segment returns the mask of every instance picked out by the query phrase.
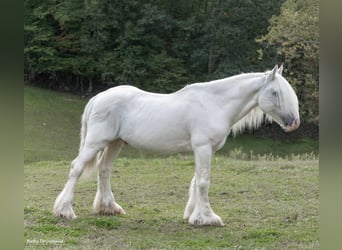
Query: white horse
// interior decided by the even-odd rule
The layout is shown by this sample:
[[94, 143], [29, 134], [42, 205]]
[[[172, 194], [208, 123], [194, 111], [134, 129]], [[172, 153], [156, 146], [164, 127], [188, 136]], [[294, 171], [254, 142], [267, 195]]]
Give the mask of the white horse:
[[243, 74], [214, 81], [189, 85], [178, 91], [170, 94], [159, 94], [146, 92], [131, 86], [120, 86], [109, 89], [93, 97], [86, 106], [82, 118], [81, 139], [79, 153], [76, 159], [72, 162], [68, 180], [64, 188], [55, 201], [53, 212], [55, 216], [70, 218], [76, 217], [72, 207], [73, 197], [76, 183], [86, 166], [98, 168], [98, 188], [93, 205], [96, 213], [105, 214], [125, 214], [123, 208], [115, 202], [110, 183], [110, 174], [113, 162], [124, 145], [128, 144], [138, 149], [154, 152], [167, 154], [184, 151], [193, 151], [195, 158], [195, 173], [190, 185], [188, 201], [184, 213], [184, 219], [188, 220], [190, 224], [224, 226], [221, 218], [215, 214], [210, 205], [208, 195], [208, 191], [210, 183], [210, 167], [213, 154], [223, 146], [230, 132], [237, 133], [245, 128], [257, 127], [266, 119], [275, 121], [287, 132], [297, 129], [300, 123], [298, 108], [298, 99], [293, 89], [282, 75], [282, 67], [275, 66], [273, 70], [261, 73], [253, 73]]

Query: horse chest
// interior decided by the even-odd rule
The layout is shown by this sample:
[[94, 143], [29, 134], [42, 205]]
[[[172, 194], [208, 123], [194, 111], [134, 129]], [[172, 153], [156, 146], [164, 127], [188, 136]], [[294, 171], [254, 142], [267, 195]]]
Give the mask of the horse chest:
[[216, 151], [219, 150], [224, 144], [229, 133], [229, 125], [226, 120], [224, 116], [218, 113], [217, 114], [213, 114], [205, 119], [199, 120], [193, 123], [191, 138], [192, 144], [194, 148], [199, 145], [210, 144], [215, 152]]

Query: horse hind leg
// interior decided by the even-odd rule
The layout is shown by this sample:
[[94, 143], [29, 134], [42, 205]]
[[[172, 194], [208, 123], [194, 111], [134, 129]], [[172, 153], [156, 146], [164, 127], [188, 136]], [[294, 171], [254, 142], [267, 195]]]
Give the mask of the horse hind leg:
[[196, 189], [195, 188], [196, 181], [196, 177], [194, 176], [191, 182], [189, 190], [189, 198], [184, 211], [183, 219], [188, 220], [194, 210], [195, 204]]
[[89, 147], [89, 145], [85, 145], [73, 162], [72, 162], [68, 180], [63, 189], [56, 199], [54, 205], [53, 210], [53, 214], [57, 217], [64, 217], [70, 219], [76, 218], [75, 214], [72, 207], [73, 199], [76, 184], [83, 171], [85, 167], [89, 162], [93, 160], [96, 155], [101, 149], [100, 145]]
[[118, 156], [125, 143], [121, 140], [116, 140], [107, 146], [104, 150], [102, 154], [97, 163], [98, 168], [99, 172], [98, 175], [98, 186], [96, 195], [94, 200], [93, 207], [95, 213], [104, 214], [126, 214], [123, 208], [118, 204], [115, 201], [113, 193], [111, 189], [110, 180], [110, 175], [115, 158]]

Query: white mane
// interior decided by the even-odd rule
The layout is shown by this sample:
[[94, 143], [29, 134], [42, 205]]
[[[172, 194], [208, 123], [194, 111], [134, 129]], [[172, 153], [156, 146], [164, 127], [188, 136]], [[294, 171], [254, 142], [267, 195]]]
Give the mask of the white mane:
[[264, 114], [264, 112], [258, 107], [253, 108], [251, 111], [232, 126], [231, 132], [234, 137], [238, 134], [242, 133], [244, 130], [248, 129], [250, 130], [259, 128], [264, 121], [267, 122], [272, 122], [272, 117], [268, 115]]
[[[251, 130], [259, 128], [264, 122], [271, 122], [273, 121], [272, 117], [266, 114], [265, 114], [258, 106], [254, 108], [237, 122], [231, 127], [231, 132], [234, 137], [238, 134], [240, 134], [247, 129]], [[228, 84], [236, 84], [236, 80], [244, 80], [252, 78], [259, 77], [265, 75], [270, 72], [265, 72], [263, 73], [244, 73], [237, 75], [225, 78], [208, 82], [193, 84], [189, 85], [184, 88], [190, 88], [204, 86], [210, 86], [213, 84], [217, 84], [217, 87], [220, 83], [223, 88], [218, 88], [221, 93], [222, 89], [226, 89]]]

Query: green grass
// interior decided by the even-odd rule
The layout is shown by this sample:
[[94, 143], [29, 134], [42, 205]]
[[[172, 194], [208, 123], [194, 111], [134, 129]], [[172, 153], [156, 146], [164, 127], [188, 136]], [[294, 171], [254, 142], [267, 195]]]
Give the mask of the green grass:
[[124, 151], [116, 162], [112, 173], [111, 184], [117, 201], [128, 213], [124, 216], [101, 216], [92, 214], [92, 204], [96, 190], [96, 176], [79, 181], [75, 195], [74, 209], [79, 218], [72, 221], [53, 217], [51, 212], [54, 201], [66, 182], [72, 158], [76, 156], [79, 140], [79, 121], [86, 100], [73, 96], [25, 86], [25, 120], [24, 211], [24, 235], [23, 244], [26, 249], [213, 249], [319, 249], [318, 232], [318, 144], [315, 140], [305, 139], [289, 143], [267, 138], [254, 138], [250, 136], [241, 136], [229, 139], [223, 150], [213, 158], [210, 194], [211, 204], [215, 212], [220, 215], [226, 225], [222, 228], [210, 227], [193, 227], [181, 218], [187, 199], [188, 187], [194, 171], [194, 159], [190, 154], [180, 154], [167, 157], [157, 157], [144, 154], [129, 148]]
[[290, 161], [281, 159], [274, 161], [264, 160], [252, 161], [232, 160], [222, 156], [215, 157], [213, 161], [210, 195], [212, 207], [222, 218], [226, 224], [224, 228], [206, 227], [192, 227], [182, 220], [182, 213], [187, 200], [188, 186], [194, 170], [192, 157], [179, 155], [166, 158], [140, 159], [119, 158], [116, 162], [111, 181], [117, 202], [128, 212], [126, 216], [99, 216], [92, 213], [92, 204], [96, 190], [96, 178], [80, 179], [75, 196], [74, 208], [78, 218], [72, 221], [52, 217], [51, 211], [54, 200], [66, 181], [69, 168], [68, 162], [42, 162], [25, 165], [24, 218], [25, 231], [24, 244], [27, 249], [39, 249], [47, 245], [28, 243], [33, 239], [49, 241], [58, 240], [64, 244], [49, 244], [56, 248], [99, 249], [216, 249], [224, 248], [231, 249], [318, 249], [318, 159], [294, 159]]
[[77, 152], [79, 142], [80, 118], [87, 100], [72, 95], [49, 91], [37, 88], [29, 87], [25, 86], [24, 91], [24, 155], [25, 163], [46, 160], [69, 160], [73, 158]]

